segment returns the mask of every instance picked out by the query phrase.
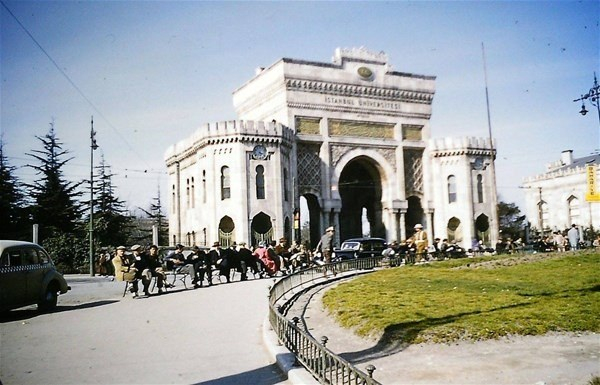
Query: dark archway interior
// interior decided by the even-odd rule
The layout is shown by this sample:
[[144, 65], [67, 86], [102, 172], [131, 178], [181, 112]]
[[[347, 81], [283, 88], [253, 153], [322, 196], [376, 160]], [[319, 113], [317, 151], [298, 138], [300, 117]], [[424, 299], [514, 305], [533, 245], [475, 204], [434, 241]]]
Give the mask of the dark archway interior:
[[235, 226], [235, 225], [231, 217], [227, 216], [225, 216], [220, 220], [219, 225], [219, 229], [224, 232], [226, 233], [230, 233], [234, 230]]
[[338, 184], [340, 196], [342, 201], [342, 207], [340, 215], [340, 227], [339, 231], [340, 241], [350, 238], [362, 236], [362, 223], [361, 219], [363, 207], [367, 210], [367, 217], [371, 231], [371, 236], [376, 237], [385, 237], [385, 228], [382, 221], [382, 206], [381, 202], [382, 194], [382, 184], [381, 177], [372, 160], [365, 157], [360, 157], [352, 160], [345, 166], [340, 176]]
[[407, 238], [411, 237], [415, 231], [413, 227], [417, 224], [423, 224], [424, 218], [424, 211], [422, 207], [420, 198], [415, 196], [411, 196], [407, 198], [408, 204], [407, 212], [405, 217], [406, 235]]
[[482, 241], [487, 244], [491, 243], [490, 242], [490, 231], [489, 218], [484, 214], [480, 214], [477, 218], [475, 222], [476, 234], [476, 238], [478, 241]]
[[488, 230], [489, 228], [489, 221], [488, 217], [484, 214], [480, 214], [477, 218], [475, 223], [477, 231], [480, 232], [484, 232]]
[[[263, 234], [268, 234], [272, 227], [270, 216], [260, 211], [253, 219], [251, 223], [251, 230], [252, 244], [256, 246], [258, 244], [259, 240], [255, 237], [254, 233]], [[267, 239], [262, 239], [265, 240]]]

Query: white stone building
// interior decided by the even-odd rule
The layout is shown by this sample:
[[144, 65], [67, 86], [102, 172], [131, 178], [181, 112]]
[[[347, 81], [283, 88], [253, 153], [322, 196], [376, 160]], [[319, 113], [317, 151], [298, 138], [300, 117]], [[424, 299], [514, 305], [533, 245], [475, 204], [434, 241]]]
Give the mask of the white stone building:
[[592, 226], [596, 229], [600, 228], [600, 201], [593, 201], [585, 196], [588, 192], [588, 180], [587, 176], [588, 166], [595, 165], [596, 179], [600, 178], [598, 167], [600, 163], [600, 153], [580, 158], [574, 158], [571, 150], [562, 151], [561, 159], [548, 165], [545, 173], [527, 178], [523, 184], [526, 201], [525, 213], [531, 225], [538, 230], [542, 229], [546, 232], [569, 229], [573, 223], [584, 229]]
[[[393, 71], [385, 53], [373, 53], [362, 48], [346, 50], [337, 49], [332, 64], [283, 58], [267, 68], [258, 69], [255, 77], [233, 92], [233, 101], [239, 120], [208, 124], [169, 148], [165, 155], [169, 175], [170, 199], [170, 238], [172, 243], [205, 245], [217, 241], [226, 244], [233, 240], [255, 244], [262, 239], [275, 239], [284, 236], [292, 240], [298, 238], [297, 224], [310, 220], [310, 242], [315, 245], [326, 227], [336, 226], [338, 241], [362, 235], [362, 217], [365, 210], [372, 236], [400, 240], [412, 235], [414, 224], [423, 223], [431, 241], [434, 237], [454, 239], [468, 248], [475, 237], [493, 246], [497, 238], [496, 193], [492, 156], [495, 152], [488, 138], [431, 139], [429, 122], [435, 87], [435, 77]], [[305, 197], [310, 218], [299, 218], [300, 197]]]

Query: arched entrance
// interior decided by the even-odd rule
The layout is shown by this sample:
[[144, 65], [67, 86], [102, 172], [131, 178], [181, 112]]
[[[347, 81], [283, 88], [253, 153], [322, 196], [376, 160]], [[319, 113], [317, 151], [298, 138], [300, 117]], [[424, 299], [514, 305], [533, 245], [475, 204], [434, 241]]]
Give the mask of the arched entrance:
[[269, 243], [273, 238], [273, 229], [271, 219], [268, 215], [263, 212], [259, 212], [253, 219], [251, 223], [251, 241], [253, 246], [257, 246], [259, 242], [263, 241]]
[[339, 219], [340, 225], [339, 233], [340, 241], [353, 237], [359, 237], [363, 235], [362, 217], [363, 209], [366, 209], [366, 216], [370, 229], [371, 236], [385, 238], [385, 228], [382, 221], [382, 184], [381, 175], [376, 166], [376, 163], [371, 159], [362, 155], [350, 161], [342, 170], [338, 183], [340, 196], [342, 201], [342, 206]]
[[454, 217], [453, 217], [448, 221], [447, 230], [447, 238], [449, 242], [455, 241], [458, 243], [462, 242], [462, 231], [461, 222], [458, 218]]
[[489, 219], [485, 214], [480, 214], [477, 218], [475, 222], [475, 227], [477, 236], [477, 240], [482, 241], [484, 245], [488, 245], [491, 246], [490, 236], [490, 232]]
[[317, 245], [320, 239], [321, 234], [320, 223], [320, 206], [317, 197], [313, 194], [308, 193], [301, 196], [300, 201], [301, 211], [300, 215], [301, 241], [303, 244], [308, 243], [313, 250]]
[[234, 233], [235, 225], [231, 217], [227, 216], [223, 216], [219, 223], [219, 242], [222, 247], [229, 247], [229, 245], [233, 243], [234, 239]]
[[406, 237], [407, 239], [411, 237], [415, 232], [414, 227], [417, 224], [423, 224], [424, 220], [424, 211], [421, 204], [421, 199], [416, 196], [410, 196], [407, 200], [408, 205], [407, 210], [405, 217]]

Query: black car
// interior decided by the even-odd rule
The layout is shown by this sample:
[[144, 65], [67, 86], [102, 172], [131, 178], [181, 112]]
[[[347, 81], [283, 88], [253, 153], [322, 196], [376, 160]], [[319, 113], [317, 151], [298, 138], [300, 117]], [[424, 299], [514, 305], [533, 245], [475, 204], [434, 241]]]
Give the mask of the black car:
[[44, 311], [52, 310], [57, 304], [58, 295], [66, 293], [70, 288], [62, 275], [56, 269], [49, 255], [42, 247], [33, 243], [20, 241], [0, 240], [0, 312], [33, 304], [37, 304], [39, 310]]
[[335, 257], [336, 260], [345, 260], [377, 256], [380, 256], [387, 246], [386, 240], [381, 238], [352, 238], [344, 241], [339, 249], [334, 249]]

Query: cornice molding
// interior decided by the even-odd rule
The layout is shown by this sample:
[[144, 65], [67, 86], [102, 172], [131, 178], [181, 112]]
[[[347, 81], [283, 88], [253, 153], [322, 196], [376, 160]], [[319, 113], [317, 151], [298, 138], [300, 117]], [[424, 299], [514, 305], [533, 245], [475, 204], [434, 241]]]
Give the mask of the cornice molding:
[[374, 98], [384, 100], [399, 102], [403, 102], [425, 104], [431, 104], [433, 100], [434, 94], [434, 90], [414, 90], [387, 88], [378, 87], [363, 85], [358, 85], [312, 80], [287, 78], [286, 81], [286, 89], [289, 91], [296, 91], [332, 95], [350, 97]]

